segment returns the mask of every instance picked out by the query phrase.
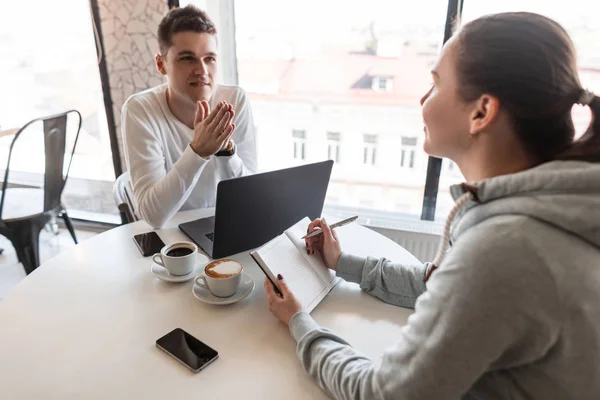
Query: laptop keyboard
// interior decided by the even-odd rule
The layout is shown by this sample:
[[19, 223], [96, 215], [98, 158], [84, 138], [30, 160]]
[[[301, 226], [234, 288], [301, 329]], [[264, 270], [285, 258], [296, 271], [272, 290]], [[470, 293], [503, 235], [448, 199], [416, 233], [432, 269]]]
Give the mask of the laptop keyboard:
[[214, 242], [214, 232], [212, 232], [204, 235], [212, 242]]

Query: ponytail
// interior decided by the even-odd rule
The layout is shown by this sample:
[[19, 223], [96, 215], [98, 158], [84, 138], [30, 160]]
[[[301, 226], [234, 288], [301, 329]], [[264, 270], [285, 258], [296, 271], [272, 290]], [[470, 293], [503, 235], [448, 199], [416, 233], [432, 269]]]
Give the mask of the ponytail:
[[579, 139], [575, 141], [563, 152], [555, 159], [560, 160], [573, 160], [593, 162], [600, 162], [600, 98], [589, 91], [583, 89], [577, 103], [589, 106], [592, 114], [592, 120], [587, 130]]

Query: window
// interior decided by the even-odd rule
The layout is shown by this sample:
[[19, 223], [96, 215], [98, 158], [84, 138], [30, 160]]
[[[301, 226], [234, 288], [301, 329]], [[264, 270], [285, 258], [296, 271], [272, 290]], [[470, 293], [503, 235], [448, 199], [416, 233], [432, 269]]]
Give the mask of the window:
[[368, 165], [375, 165], [376, 161], [377, 143], [377, 135], [371, 134], [365, 134], [364, 137], [363, 160], [363, 164]]
[[403, 148], [401, 150], [401, 159], [400, 163], [401, 167], [406, 167], [412, 169], [414, 168], [414, 166], [415, 150], [411, 150]]
[[[405, 145], [405, 167], [399, 168], [401, 156], [397, 129], [408, 138], [422, 136], [423, 128], [419, 99], [429, 90], [432, 64], [436, 61], [444, 37], [448, 0], [422, 0], [409, 4], [393, 0], [379, 0], [375, 7], [347, 6], [344, 0], [306, 0], [302, 2], [267, 0], [240, 1], [235, 1], [235, 25], [238, 83], [247, 93], [260, 135], [257, 139], [257, 148], [264, 154], [275, 154], [274, 157], [258, 157], [258, 167], [261, 171], [293, 165], [302, 159], [303, 142], [306, 161], [328, 158], [335, 161], [329, 188], [337, 188], [334, 197], [339, 208], [358, 207], [392, 213], [418, 214], [422, 206], [427, 163], [419, 160], [427, 158], [420, 146]], [[288, 133], [295, 129], [306, 130], [305, 139], [293, 137], [295, 147], [286, 152], [277, 152], [281, 148], [290, 148]], [[369, 190], [356, 194], [360, 185], [367, 185]], [[339, 9], [344, 9], [344, 18], [339, 18]], [[339, 140], [333, 134], [340, 132]], [[407, 206], [397, 210], [399, 204]]]
[[[445, 218], [453, 202], [447, 188], [463, 179], [459, 167], [445, 161], [439, 166], [434, 162], [429, 172], [422, 146], [404, 141], [398, 147], [398, 133], [389, 130], [400, 129], [405, 138], [422, 138], [422, 120], [419, 100], [429, 88], [431, 80], [430, 71], [439, 53], [445, 33], [457, 18], [459, 8], [464, 4], [463, 22], [493, 12], [524, 10], [545, 14], [563, 24], [574, 40], [578, 52], [581, 82], [596, 93], [600, 92], [600, 46], [600, 28], [594, 13], [589, 12], [589, 0], [574, 0], [568, 5], [539, 0], [491, 2], [471, 0], [425, 0], [408, 3], [395, 0], [379, 0], [371, 7], [346, 7], [344, 0], [306, 0], [302, 2], [284, 2], [273, 0], [255, 0], [251, 2], [238, 0], [235, 4], [235, 40], [237, 83], [246, 91], [251, 102], [256, 124], [261, 134], [257, 139], [257, 148], [271, 157], [258, 157], [259, 171], [295, 164], [307, 150], [311, 157], [336, 159], [338, 143], [329, 139], [327, 127], [335, 127], [344, 133], [343, 166], [336, 161], [329, 188], [335, 187], [340, 207], [374, 207], [379, 210], [413, 215], [423, 212], [424, 218]], [[289, 145], [287, 132], [300, 126], [310, 133], [311, 142], [298, 138], [295, 153], [276, 151]], [[573, 107], [577, 132], [582, 132], [589, 122], [589, 110], [584, 107]], [[374, 189], [357, 196], [353, 194], [357, 187], [365, 183], [380, 190], [387, 203], [381, 203]], [[205, 3], [213, 19], [220, 0], [179, 0], [183, 6], [186, 2]], [[364, 132], [378, 132], [377, 144], [365, 143]], [[274, 19], [263, 13], [266, 8], [279, 17]], [[435, 183], [423, 196], [426, 182]], [[339, 18], [339, 11], [345, 9], [344, 18]]]
[[412, 169], [415, 167], [415, 157], [416, 153], [417, 137], [401, 137], [401, 148], [400, 167]]
[[327, 132], [328, 150], [328, 159], [332, 160], [336, 163], [340, 163], [340, 141], [341, 135], [337, 132]]
[[[87, 1], [67, 0], [56, 2], [44, 0], [29, 0], [26, 5], [21, 2], [2, 2], [0, 6], [0, 53], [4, 55], [0, 68], [3, 84], [0, 99], [0, 129], [19, 127], [32, 119], [76, 108], [82, 115], [83, 122], [68, 180], [62, 196], [71, 217], [90, 219], [99, 219], [109, 222], [120, 222], [118, 211], [114, 203], [112, 188], [115, 177], [110, 142], [98, 65], [90, 6]], [[23, 136], [16, 142], [15, 148], [24, 145], [30, 148], [25, 158], [16, 153], [11, 161], [11, 174], [8, 182], [30, 186], [43, 186], [44, 160], [44, 150], [43, 141], [37, 133], [42, 132], [40, 123], [39, 128], [33, 127], [35, 134]], [[0, 139], [0, 168], [5, 169], [12, 136]], [[69, 133], [66, 140], [70, 143], [73, 138]]]
[[292, 130], [293, 144], [293, 158], [297, 160], [305, 160], [306, 156], [305, 152], [306, 142], [306, 132], [303, 130]]
[[385, 91], [391, 91], [393, 87], [392, 84], [392, 78], [379, 76], [380, 77], [374, 77], [373, 79], [373, 83], [372, 87], [374, 90]]
[[379, 89], [386, 90], [388, 86], [388, 79], [386, 78], [379, 78], [379, 82], [378, 83]]

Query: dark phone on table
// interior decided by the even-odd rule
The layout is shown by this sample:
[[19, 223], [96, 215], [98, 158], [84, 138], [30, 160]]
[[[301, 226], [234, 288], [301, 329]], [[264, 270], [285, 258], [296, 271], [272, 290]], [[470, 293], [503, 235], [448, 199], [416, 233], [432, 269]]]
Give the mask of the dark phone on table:
[[143, 256], [146, 257], [160, 252], [165, 245], [156, 232], [153, 231], [151, 232], [135, 235], [133, 238]]
[[180, 328], [177, 328], [156, 341], [156, 346], [177, 360], [193, 372], [198, 372], [218, 358], [218, 352], [194, 337]]

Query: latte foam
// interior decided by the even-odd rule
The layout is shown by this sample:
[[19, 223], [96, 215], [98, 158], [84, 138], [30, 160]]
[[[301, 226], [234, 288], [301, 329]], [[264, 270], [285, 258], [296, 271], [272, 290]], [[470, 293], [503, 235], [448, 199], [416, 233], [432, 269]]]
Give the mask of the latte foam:
[[242, 270], [242, 266], [239, 262], [231, 260], [219, 260], [213, 262], [208, 265], [205, 269], [206, 274], [212, 277], [217, 278], [225, 278], [234, 276], [239, 274]]

